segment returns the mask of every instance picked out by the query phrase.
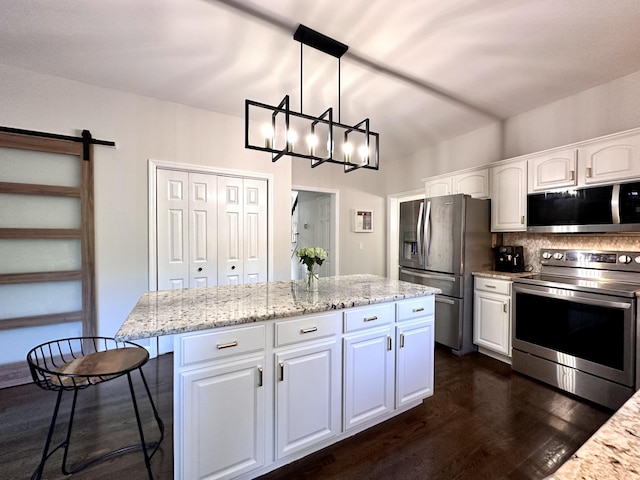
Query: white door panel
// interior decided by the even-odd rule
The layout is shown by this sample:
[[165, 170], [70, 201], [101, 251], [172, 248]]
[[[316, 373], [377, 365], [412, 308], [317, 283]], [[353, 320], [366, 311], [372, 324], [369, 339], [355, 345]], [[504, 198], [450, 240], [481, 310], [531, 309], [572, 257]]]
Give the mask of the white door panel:
[[188, 194], [188, 172], [183, 172], [158, 169], [157, 174], [157, 286], [159, 290], [182, 288], [189, 285], [188, 237], [187, 224], [189, 203]]
[[244, 179], [244, 190], [245, 194], [244, 203], [244, 267], [244, 283], [254, 283], [267, 281], [267, 184], [266, 180]]
[[244, 231], [242, 218], [243, 202], [242, 196], [243, 190], [243, 178], [218, 176], [217, 180], [218, 184], [218, 227], [219, 231], [218, 240], [218, 285], [233, 285], [242, 283], [243, 273], [242, 253], [244, 248]]
[[190, 287], [213, 286], [217, 284], [217, 183], [215, 175], [189, 173], [190, 193], [189, 211], [190, 215], [189, 231], [190, 245]]

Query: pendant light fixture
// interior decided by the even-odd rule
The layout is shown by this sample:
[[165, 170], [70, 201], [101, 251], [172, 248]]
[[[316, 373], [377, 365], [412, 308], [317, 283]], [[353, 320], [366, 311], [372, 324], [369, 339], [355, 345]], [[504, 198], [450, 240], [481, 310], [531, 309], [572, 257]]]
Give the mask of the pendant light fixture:
[[[345, 173], [361, 168], [379, 170], [379, 135], [369, 129], [369, 122], [368, 118], [353, 126], [342, 124], [340, 116], [341, 97], [340, 86], [340, 58], [348, 50], [348, 46], [303, 25], [299, 25], [293, 37], [300, 45], [300, 113], [290, 110], [289, 94], [276, 106], [245, 99], [245, 148], [263, 151], [271, 153], [273, 163], [285, 155], [302, 158], [311, 159], [311, 168], [325, 163], [343, 164]], [[303, 113], [302, 107], [303, 93], [303, 45], [309, 46], [338, 59], [338, 110], [337, 121], [334, 120], [333, 109], [329, 108], [323, 113], [316, 117]]]

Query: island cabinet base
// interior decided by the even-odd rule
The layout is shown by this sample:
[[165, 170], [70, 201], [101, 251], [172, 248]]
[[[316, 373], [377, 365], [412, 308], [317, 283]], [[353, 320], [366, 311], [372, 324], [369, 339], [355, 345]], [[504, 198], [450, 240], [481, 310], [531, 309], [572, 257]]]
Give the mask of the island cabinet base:
[[433, 393], [434, 295], [411, 299], [227, 327], [199, 331], [176, 335], [174, 349], [174, 452], [175, 478], [184, 480], [254, 478], [362, 431], [418, 405]]

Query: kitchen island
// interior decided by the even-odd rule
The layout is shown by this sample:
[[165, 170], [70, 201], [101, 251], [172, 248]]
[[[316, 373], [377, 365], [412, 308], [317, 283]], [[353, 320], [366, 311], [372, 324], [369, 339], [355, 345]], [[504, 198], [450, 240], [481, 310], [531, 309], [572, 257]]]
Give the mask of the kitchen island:
[[361, 431], [417, 405], [433, 393], [434, 295], [441, 292], [435, 288], [369, 275], [351, 275], [321, 279], [318, 292], [306, 292], [303, 284], [294, 282], [275, 282], [144, 293], [116, 335], [118, 340], [131, 340], [174, 334], [174, 462], [176, 479], [209, 478], [253, 478]]

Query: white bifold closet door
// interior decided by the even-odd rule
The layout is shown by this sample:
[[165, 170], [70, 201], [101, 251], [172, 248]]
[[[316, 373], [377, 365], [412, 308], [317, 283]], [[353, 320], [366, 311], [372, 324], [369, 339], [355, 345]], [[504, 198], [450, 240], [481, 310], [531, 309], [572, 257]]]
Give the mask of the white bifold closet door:
[[230, 285], [262, 282], [267, 280], [267, 194], [266, 181], [245, 178], [218, 176], [217, 182], [218, 190], [218, 285]]
[[[157, 169], [156, 180], [157, 289], [161, 290], [261, 282], [268, 280], [267, 247], [267, 180], [163, 169]], [[172, 337], [159, 337], [158, 353], [172, 352]]]
[[158, 277], [157, 286], [158, 290], [261, 282], [267, 280], [267, 184], [265, 180], [157, 169], [157, 267]]

